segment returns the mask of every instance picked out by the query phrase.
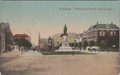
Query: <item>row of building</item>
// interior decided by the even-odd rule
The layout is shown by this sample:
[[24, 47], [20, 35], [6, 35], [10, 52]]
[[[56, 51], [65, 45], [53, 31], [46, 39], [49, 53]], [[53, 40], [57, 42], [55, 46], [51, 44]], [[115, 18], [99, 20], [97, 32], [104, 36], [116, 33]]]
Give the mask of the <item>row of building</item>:
[[[97, 22], [96, 24], [89, 27], [88, 30], [87, 30], [80, 34], [74, 33], [69, 33], [68, 31], [68, 38], [69, 44], [74, 44], [78, 37], [82, 38], [82, 46], [99, 46], [101, 48], [119, 48], [119, 27], [116, 25], [112, 23], [108, 24], [100, 24]], [[16, 45], [15, 39], [19, 39], [24, 38], [24, 39], [28, 41], [26, 42], [31, 42], [31, 37], [26, 34], [17, 34], [13, 36], [12, 32], [11, 32], [9, 23], [7, 23], [1, 22], [0, 25], [0, 53], [5, 51], [9, 51], [13, 49], [14, 45]], [[63, 39], [60, 37], [61, 33], [57, 33], [59, 34], [55, 34], [51, 37], [47, 38], [40, 38], [40, 34], [39, 33], [38, 46], [39, 47], [43, 49], [45, 48], [49, 48], [50, 44], [52, 47], [52, 48], [60, 46], [60, 43], [61, 45]], [[25, 43], [25, 45], [28, 44], [30, 43]], [[23, 42], [24, 44], [24, 41]]]
[[99, 24], [97, 21], [97, 24], [93, 25], [87, 30], [85, 31], [81, 34], [82, 36], [83, 44], [86, 40], [88, 43], [89, 44], [93, 42], [95, 44], [92, 44], [100, 47], [103, 48], [114, 48], [112, 47], [117, 48], [119, 48], [119, 27], [116, 25], [112, 23], [108, 24]]
[[7, 23], [1, 22], [0, 25], [0, 54], [4, 52], [11, 51], [14, 49], [19, 49], [18, 43], [20, 46], [29, 46], [27, 45], [31, 46], [31, 40], [30, 36], [27, 35], [29, 34], [15, 34], [13, 37], [12, 31], [11, 31], [9, 23]]

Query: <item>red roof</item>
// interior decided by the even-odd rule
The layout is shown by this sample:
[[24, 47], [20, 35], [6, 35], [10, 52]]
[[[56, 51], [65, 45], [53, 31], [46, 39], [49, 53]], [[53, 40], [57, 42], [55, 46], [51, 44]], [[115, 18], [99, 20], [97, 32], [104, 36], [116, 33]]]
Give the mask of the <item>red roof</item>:
[[15, 34], [14, 37], [30, 37], [26, 34]]

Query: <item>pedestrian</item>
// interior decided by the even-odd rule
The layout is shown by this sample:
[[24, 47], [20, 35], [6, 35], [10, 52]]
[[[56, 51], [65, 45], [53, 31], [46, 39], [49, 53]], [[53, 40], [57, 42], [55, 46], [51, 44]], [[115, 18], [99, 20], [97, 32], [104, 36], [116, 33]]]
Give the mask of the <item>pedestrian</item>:
[[77, 43], [75, 39], [74, 44], [74, 49], [77, 49]]
[[80, 35], [78, 40], [78, 44], [80, 45], [78, 45], [80, 50], [82, 49], [82, 36]]
[[82, 47], [82, 42], [79, 42], [79, 48], [81, 51]]

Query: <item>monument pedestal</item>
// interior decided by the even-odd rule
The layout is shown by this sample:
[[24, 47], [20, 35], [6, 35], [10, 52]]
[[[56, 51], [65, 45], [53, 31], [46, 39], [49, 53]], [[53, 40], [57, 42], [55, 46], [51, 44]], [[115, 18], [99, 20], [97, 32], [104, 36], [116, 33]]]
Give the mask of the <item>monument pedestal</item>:
[[67, 35], [63, 35], [62, 38], [63, 36], [62, 46], [58, 49], [60, 50], [56, 50], [56, 52], [62, 52], [73, 51], [72, 49], [73, 48], [69, 46], [68, 37]]
[[55, 50], [55, 52], [79, 52], [81, 50], [73, 50], [72, 47], [60, 47], [59, 50]]
[[60, 47], [58, 51], [57, 49], [56, 52], [68, 52], [73, 51], [71, 47]]
[[60, 47], [59, 50], [72, 50], [72, 48], [70, 47]]

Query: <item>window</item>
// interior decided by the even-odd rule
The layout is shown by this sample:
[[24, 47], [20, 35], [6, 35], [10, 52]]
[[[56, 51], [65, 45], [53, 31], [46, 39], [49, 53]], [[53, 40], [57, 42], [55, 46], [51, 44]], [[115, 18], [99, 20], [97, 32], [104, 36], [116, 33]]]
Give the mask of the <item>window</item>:
[[114, 35], [116, 35], [116, 31], [114, 31]]
[[102, 36], [102, 31], [101, 32], [100, 30], [99, 35]]
[[113, 36], [113, 31], [110, 32], [111, 36]]
[[99, 34], [101, 36], [105, 36], [105, 31], [100, 31]]
[[105, 31], [104, 32], [103, 30], [102, 35], [105, 36]]

